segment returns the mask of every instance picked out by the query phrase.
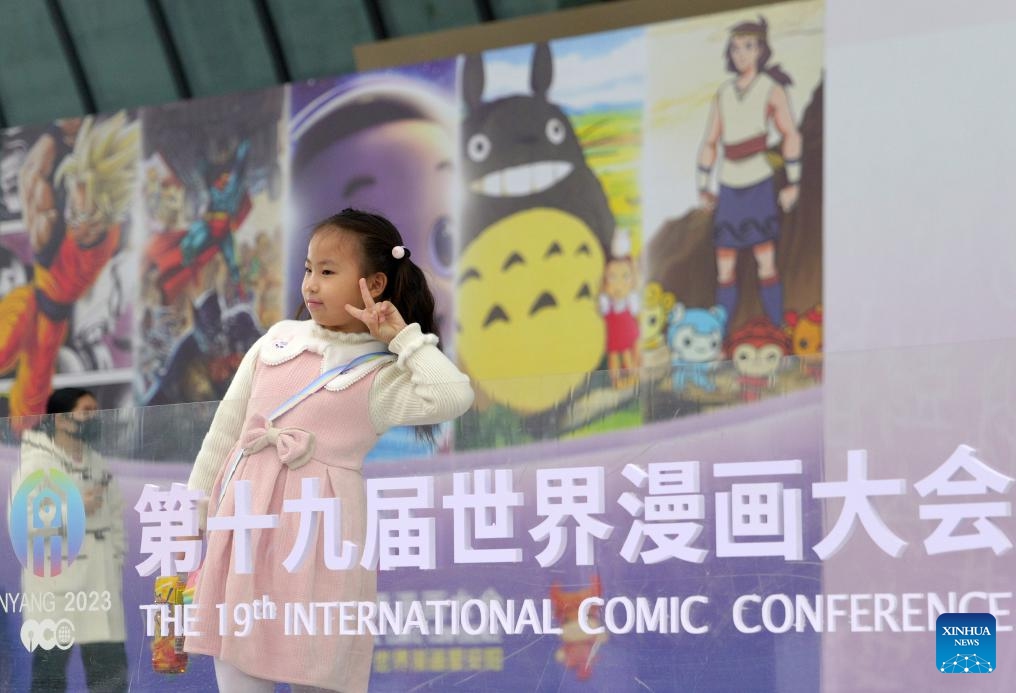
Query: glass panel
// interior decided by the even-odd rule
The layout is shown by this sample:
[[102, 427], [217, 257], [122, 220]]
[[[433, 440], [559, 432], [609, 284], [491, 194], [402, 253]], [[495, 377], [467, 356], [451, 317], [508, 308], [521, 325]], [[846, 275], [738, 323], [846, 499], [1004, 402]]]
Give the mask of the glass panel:
[[[260, 400], [179, 405], [1, 421], [0, 492], [7, 501], [0, 552], [0, 643], [6, 687], [26, 690], [32, 671], [97, 638], [113, 643], [104, 672], [124, 657], [132, 690], [210, 690], [215, 677], [209, 652], [223, 644], [228, 658], [250, 673], [279, 680], [335, 685], [370, 672], [370, 691], [404, 691], [426, 685], [485, 690], [629, 689], [635, 680], [654, 690], [672, 690], [675, 681], [695, 681], [700, 690], [788, 691], [872, 690], [893, 661], [926, 661], [901, 674], [917, 690], [931, 690], [939, 673], [930, 635], [940, 612], [991, 612], [1002, 630], [1011, 628], [1012, 521], [1009, 497], [1016, 475], [1016, 383], [1012, 340], [828, 355], [824, 362], [787, 359], [744, 401], [745, 383], [735, 364], [721, 362], [710, 376], [729, 407], [706, 401], [707, 389], [662, 365], [615, 388], [609, 372], [594, 372], [553, 421], [497, 417], [486, 394], [452, 425], [438, 429], [436, 449], [374, 455], [362, 468], [351, 415], [334, 420], [309, 399], [265, 425], [278, 403]], [[247, 421], [243, 435], [223, 435], [204, 484], [213, 509], [202, 533], [199, 519], [205, 493], [185, 490], [216, 409], [220, 423]], [[157, 578], [191, 570], [206, 551], [195, 592], [180, 591], [180, 613], [159, 603]], [[547, 379], [473, 384], [476, 393], [510, 391], [537, 398]], [[174, 653], [175, 639], [154, 636], [162, 623], [189, 631], [187, 664]], [[1012, 660], [1016, 645], [1001, 637], [989, 662]], [[587, 393], [613, 389], [617, 397], [593, 411]], [[78, 664], [69, 667], [69, 691], [86, 689]], [[235, 455], [238, 436], [247, 454]]]

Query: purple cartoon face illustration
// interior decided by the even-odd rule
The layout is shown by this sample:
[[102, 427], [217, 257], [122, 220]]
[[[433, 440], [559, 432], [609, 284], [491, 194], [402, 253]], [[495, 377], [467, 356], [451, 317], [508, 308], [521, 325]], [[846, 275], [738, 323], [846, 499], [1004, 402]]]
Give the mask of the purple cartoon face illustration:
[[452, 225], [455, 140], [450, 118], [446, 118], [440, 105], [428, 101], [415, 90], [400, 89], [399, 85], [354, 89], [333, 99], [333, 106], [315, 119], [306, 117], [295, 148], [291, 201], [292, 229], [303, 240], [315, 223], [347, 206], [384, 214], [398, 227], [414, 261], [422, 268], [434, 293], [441, 333], [450, 338], [453, 294], [451, 281], [455, 244]]

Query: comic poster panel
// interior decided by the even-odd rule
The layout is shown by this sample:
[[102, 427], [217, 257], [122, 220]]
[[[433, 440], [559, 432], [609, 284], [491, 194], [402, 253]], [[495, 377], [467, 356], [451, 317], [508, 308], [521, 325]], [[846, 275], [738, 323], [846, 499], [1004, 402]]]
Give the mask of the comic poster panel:
[[463, 56], [460, 87], [463, 115], [460, 138], [462, 220], [456, 278], [456, 348], [461, 365], [477, 384], [481, 418], [463, 422], [458, 439], [461, 448], [484, 447], [613, 430], [640, 424], [641, 416], [636, 394], [639, 341], [638, 313], [641, 290], [642, 221], [639, 176], [646, 66], [643, 28], [598, 34]]
[[136, 400], [141, 406], [222, 399], [243, 355], [266, 327], [282, 318], [282, 226], [285, 168], [283, 129], [285, 88], [276, 89], [173, 104], [143, 110], [142, 215], [144, 232], [140, 256], [141, 298], [137, 326], [139, 338], [135, 384]]
[[822, 261], [823, 3], [797, 2], [654, 25], [646, 31], [650, 62], [643, 171], [647, 282], [643, 304], [643, 326], [653, 325], [643, 336], [643, 393], [648, 419], [670, 418], [677, 412], [692, 414], [790, 392], [822, 380]]
[[292, 85], [290, 134], [292, 169], [288, 224], [290, 249], [295, 261], [289, 269], [288, 306], [295, 312], [303, 304], [300, 289], [308, 236], [316, 223], [347, 207], [378, 213], [390, 219], [399, 230], [414, 262], [424, 271], [435, 300], [443, 347], [450, 349], [453, 343], [451, 276], [454, 246], [453, 201], [454, 163], [454, 62], [449, 60], [372, 73]]
[[[133, 299], [138, 285], [132, 272], [136, 241], [134, 208], [141, 125], [133, 113], [123, 111], [112, 114], [61, 120], [45, 126], [9, 129], [2, 134], [2, 185], [3, 219], [0, 223], [0, 392], [5, 393], [2, 413], [16, 418], [43, 413], [46, 400], [53, 387], [125, 383], [131, 382]], [[104, 407], [120, 406], [121, 400], [99, 402]]]
[[[455, 60], [445, 60], [384, 71], [292, 85], [290, 126], [291, 178], [287, 219], [288, 236], [287, 299], [289, 317], [303, 309], [302, 283], [309, 235], [317, 223], [345, 208], [380, 214], [394, 222], [414, 263], [422, 269], [435, 300], [435, 317], [443, 351], [451, 355], [455, 349], [454, 312], [452, 281], [456, 229], [454, 208], [456, 143]], [[450, 425], [437, 428], [434, 444], [411, 429], [396, 429], [385, 434], [368, 459], [386, 459], [429, 454], [434, 450], [450, 447]]]

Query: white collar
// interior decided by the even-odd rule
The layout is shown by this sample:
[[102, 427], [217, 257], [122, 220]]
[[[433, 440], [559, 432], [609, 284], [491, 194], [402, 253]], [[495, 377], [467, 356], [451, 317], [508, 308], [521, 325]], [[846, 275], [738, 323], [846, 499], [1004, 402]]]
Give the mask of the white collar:
[[[305, 351], [316, 353], [322, 356], [320, 368], [321, 373], [350, 362], [357, 357], [376, 352], [388, 353], [387, 345], [375, 339], [368, 333], [345, 333], [328, 330], [318, 325], [312, 320], [299, 321], [285, 320], [273, 325], [266, 334], [259, 352], [260, 360], [266, 365], [275, 366], [292, 360]], [[394, 360], [395, 354], [390, 354], [386, 357], [374, 359], [356, 366], [346, 373], [337, 376], [326, 383], [325, 388], [333, 391], [345, 389], [375, 369]]]

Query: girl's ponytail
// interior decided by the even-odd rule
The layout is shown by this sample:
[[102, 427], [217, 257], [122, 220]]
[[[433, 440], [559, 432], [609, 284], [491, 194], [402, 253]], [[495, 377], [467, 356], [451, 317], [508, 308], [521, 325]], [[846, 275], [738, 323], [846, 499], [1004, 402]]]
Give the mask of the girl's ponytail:
[[435, 300], [422, 270], [410, 259], [410, 250], [406, 248], [406, 255], [400, 259], [395, 259], [395, 267], [390, 279], [388, 287], [382, 296], [393, 303], [398, 309], [407, 323], [419, 323], [423, 333], [431, 333], [439, 336], [437, 323], [435, 317]]

